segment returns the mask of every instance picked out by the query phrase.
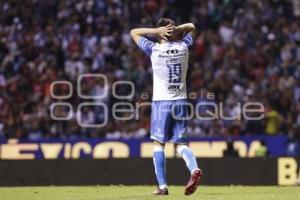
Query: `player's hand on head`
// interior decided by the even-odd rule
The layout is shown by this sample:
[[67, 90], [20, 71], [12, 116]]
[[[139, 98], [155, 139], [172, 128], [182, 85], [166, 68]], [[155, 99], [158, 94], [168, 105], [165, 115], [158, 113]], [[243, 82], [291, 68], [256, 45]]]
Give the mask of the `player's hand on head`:
[[158, 30], [158, 35], [163, 39], [167, 41], [168, 41], [168, 37], [172, 35], [175, 29], [175, 26], [171, 24], [168, 25], [163, 27], [159, 27]]

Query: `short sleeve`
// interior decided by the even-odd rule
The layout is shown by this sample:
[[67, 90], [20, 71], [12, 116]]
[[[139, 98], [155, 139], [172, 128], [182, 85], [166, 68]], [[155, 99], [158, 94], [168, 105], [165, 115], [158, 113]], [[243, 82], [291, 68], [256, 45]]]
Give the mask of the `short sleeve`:
[[151, 41], [144, 37], [141, 37], [138, 43], [138, 45], [146, 54], [150, 56], [152, 52], [152, 49], [155, 43]]
[[193, 39], [191, 35], [192, 34], [186, 34], [182, 40], [188, 47], [191, 47], [193, 44]]

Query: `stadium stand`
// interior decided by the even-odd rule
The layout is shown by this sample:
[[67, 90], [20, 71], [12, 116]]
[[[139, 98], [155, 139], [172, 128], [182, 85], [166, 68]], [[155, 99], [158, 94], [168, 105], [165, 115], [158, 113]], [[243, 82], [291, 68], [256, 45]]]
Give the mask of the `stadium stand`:
[[[135, 104], [151, 100], [152, 79], [150, 61], [132, 42], [129, 35], [129, 29], [139, 26], [152, 27], [160, 17], [166, 16], [173, 19], [178, 23], [192, 21], [198, 29], [191, 54], [189, 75], [189, 92], [198, 94], [198, 98], [190, 100], [194, 103], [208, 100], [200, 94], [211, 92], [215, 95], [215, 102], [224, 104], [224, 116], [233, 116], [240, 112], [238, 104], [253, 101], [262, 102], [265, 106], [265, 119], [257, 121], [216, 119], [212, 121], [192, 120], [189, 127], [189, 134], [199, 137], [263, 134], [287, 134], [293, 140], [300, 137], [300, 9], [292, 4], [297, 4], [297, 0], [293, 1], [268, 0], [264, 1], [252, 0], [235, 0], [181, 1], [173, 0], [163, 1], [147, 0], [143, 1], [135, 0], [124, 1], [120, 0], [11, 0], [9, 1], [0, 1], [0, 138], [27, 138], [31, 139], [48, 138], [91, 138], [96, 137], [119, 138], [142, 138], [148, 135], [150, 108], [142, 109], [140, 119], [127, 121], [115, 120], [110, 115], [108, 125], [102, 128], [80, 128], [74, 116], [71, 120], [61, 121], [53, 120], [50, 116], [50, 103], [65, 101], [71, 103], [75, 111], [79, 103], [86, 101], [76, 96], [76, 87], [73, 88], [73, 94], [68, 100], [57, 100], [51, 97], [50, 86], [53, 81], [66, 80], [76, 86], [78, 75], [88, 73], [106, 74], [109, 84], [105, 86], [94, 79], [86, 79], [82, 86], [84, 94], [99, 95], [107, 88], [111, 91], [111, 85], [118, 80], [133, 81], [136, 90], [133, 98], [125, 100], [115, 99], [110, 92], [106, 98], [94, 101], [105, 103], [110, 109], [116, 102], [123, 101]], [[83, 123], [90, 124], [103, 122], [102, 110], [96, 107], [86, 107], [80, 111]], [[55, 94], [64, 95], [69, 92], [65, 85], [56, 86]], [[59, 116], [65, 116], [69, 110], [59, 107], [54, 113]], [[129, 91], [124, 85], [117, 88], [118, 94], [125, 94]], [[148, 93], [149, 97], [145, 99], [140, 96]]]

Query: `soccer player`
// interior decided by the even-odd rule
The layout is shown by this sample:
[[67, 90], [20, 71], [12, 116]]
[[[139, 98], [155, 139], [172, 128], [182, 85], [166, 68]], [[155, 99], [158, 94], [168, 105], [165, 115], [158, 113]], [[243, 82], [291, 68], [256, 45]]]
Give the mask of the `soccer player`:
[[[176, 144], [176, 150], [184, 159], [191, 174], [190, 179], [185, 188], [185, 194], [189, 195], [195, 192], [203, 172], [198, 167], [196, 159], [192, 151], [186, 144], [186, 138], [188, 111], [186, 88], [186, 74], [188, 66], [189, 54], [188, 48], [192, 46], [193, 41], [192, 34], [195, 29], [193, 24], [189, 23], [176, 26], [173, 20], [165, 18], [161, 18], [157, 23], [156, 28], [139, 28], [131, 30], [130, 34], [135, 42], [151, 59], [153, 74], [153, 96], [151, 120], [151, 138], [154, 142], [153, 159], [158, 184], [158, 188], [152, 193], [155, 195], [167, 195], [168, 193], [166, 178], [166, 172], [165, 167], [166, 163], [164, 151], [165, 142], [171, 142]], [[159, 42], [157, 43], [151, 41], [144, 36], [156, 36]]]

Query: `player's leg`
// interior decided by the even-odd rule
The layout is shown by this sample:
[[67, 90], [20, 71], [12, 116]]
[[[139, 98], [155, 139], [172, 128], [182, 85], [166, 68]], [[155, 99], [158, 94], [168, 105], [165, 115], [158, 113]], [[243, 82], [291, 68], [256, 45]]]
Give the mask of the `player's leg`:
[[177, 149], [178, 154], [180, 154], [186, 163], [187, 166], [191, 173], [192, 174], [196, 169], [197, 171], [198, 167], [196, 159], [192, 151], [186, 144], [187, 134], [186, 135], [189, 116], [188, 115], [188, 102], [185, 100], [176, 100], [178, 101], [174, 101], [174, 104], [172, 110], [172, 132], [173, 134], [170, 140], [176, 144], [177, 144]]
[[183, 158], [186, 164], [186, 165], [192, 175], [196, 170], [200, 169], [198, 167], [198, 165], [195, 156], [191, 149], [185, 144], [178, 144], [176, 149], [178, 154]]
[[166, 160], [164, 150], [165, 145], [164, 144], [157, 141], [154, 141], [153, 154], [153, 161], [155, 170], [155, 174], [157, 179], [158, 184], [158, 188], [152, 193], [155, 195], [166, 195], [168, 194], [166, 178]]
[[190, 170], [191, 176], [187, 184], [185, 189], [185, 193], [186, 195], [190, 195], [194, 193], [195, 192], [197, 188], [201, 178], [203, 175], [202, 171], [198, 168], [197, 162], [195, 157], [192, 151], [188, 146], [184, 144], [181, 144], [176, 147], [178, 154], [180, 154], [184, 160], [188, 169]]
[[194, 153], [192, 151], [186, 144], [187, 135], [186, 135], [188, 119], [188, 105], [187, 101], [183, 100], [179, 100], [174, 103], [172, 115], [173, 133], [172, 138], [169, 140], [173, 142], [177, 145], [176, 149], [178, 154], [184, 159], [185, 163], [191, 174], [191, 178], [186, 186], [185, 193], [187, 195], [189, 195], [195, 192], [199, 183], [202, 173], [198, 166]]
[[151, 139], [155, 140], [154, 141], [153, 156], [153, 160], [155, 171], [155, 173], [159, 187], [152, 193], [155, 195], [167, 195], [168, 193], [166, 179], [166, 170], [165, 168], [166, 162], [164, 150], [164, 144], [166, 140], [166, 134], [169, 130], [169, 115], [170, 107], [167, 101], [153, 101], [152, 103], [151, 126], [150, 130], [151, 134]]

